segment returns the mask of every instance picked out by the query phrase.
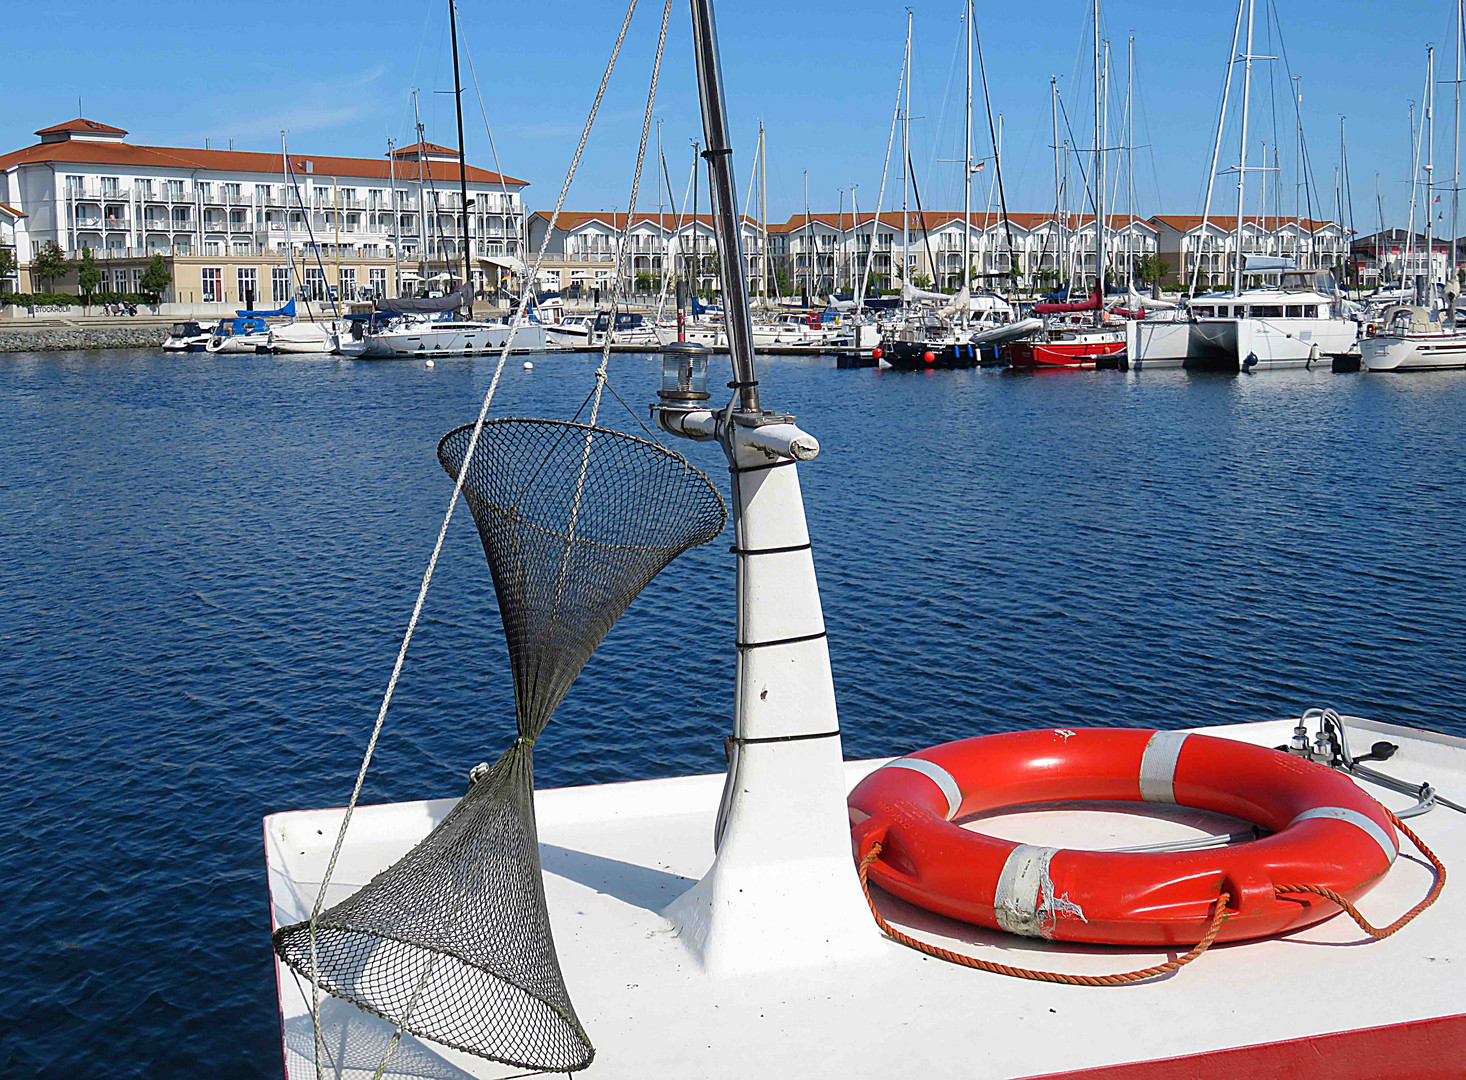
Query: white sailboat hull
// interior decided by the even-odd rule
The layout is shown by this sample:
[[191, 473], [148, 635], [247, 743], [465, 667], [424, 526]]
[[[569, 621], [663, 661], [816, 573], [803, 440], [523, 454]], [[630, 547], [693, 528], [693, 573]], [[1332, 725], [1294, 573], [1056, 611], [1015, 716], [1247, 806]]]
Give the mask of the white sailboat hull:
[[1265, 370], [1310, 367], [1331, 362], [1332, 357], [1348, 355], [1355, 350], [1358, 338], [1357, 325], [1350, 320], [1315, 318], [1205, 318], [1188, 321], [1133, 321], [1127, 325], [1127, 345], [1132, 369], [1210, 367], [1241, 370]]
[[330, 354], [335, 350], [337, 335], [336, 327], [329, 323], [299, 321], [270, 329], [268, 337], [268, 347], [272, 352], [290, 354]]
[[1382, 335], [1363, 339], [1360, 344], [1363, 365], [1366, 370], [1376, 372], [1448, 370], [1466, 369], [1466, 335], [1448, 334], [1421, 334], [1417, 335]]
[[[361, 356], [367, 359], [379, 359], [484, 355], [501, 351], [509, 337], [511, 326], [505, 323], [452, 323], [410, 325], [368, 335]], [[548, 343], [544, 324], [528, 323], [520, 326], [514, 336], [512, 353], [543, 351]]]

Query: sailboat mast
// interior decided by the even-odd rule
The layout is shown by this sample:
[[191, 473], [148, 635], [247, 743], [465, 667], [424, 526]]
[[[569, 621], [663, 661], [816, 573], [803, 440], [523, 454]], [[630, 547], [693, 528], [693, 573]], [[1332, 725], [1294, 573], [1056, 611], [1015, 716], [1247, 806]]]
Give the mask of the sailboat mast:
[[462, 215], [463, 268], [465, 286], [471, 284], [471, 263], [469, 203], [467, 194], [465, 144], [462, 105], [462, 93], [456, 23], [456, 0], [448, 0], [455, 89], [454, 94], [459, 147], [460, 197], [460, 208]]
[[418, 172], [420, 249], [422, 256], [422, 271], [421, 276], [424, 284], [429, 276], [429, 265], [430, 253], [428, 247], [426, 169], [424, 153], [424, 127], [420, 118], [418, 92], [415, 88], [412, 94], [417, 144]]
[[1246, 50], [1243, 57], [1244, 67], [1242, 114], [1238, 176], [1237, 216], [1234, 243], [1234, 292], [1241, 293], [1243, 281], [1243, 260], [1242, 247], [1244, 231], [1245, 199], [1245, 180], [1247, 169], [1247, 144], [1250, 113], [1250, 89], [1251, 85], [1255, 0], [1247, 0], [1247, 27]]
[[390, 206], [392, 218], [394, 257], [394, 282], [393, 287], [396, 296], [401, 297], [401, 256], [400, 223], [397, 204], [397, 190], [395, 184], [395, 162], [396, 158], [393, 140], [389, 137], [387, 141], [389, 162]]
[[767, 174], [765, 130], [760, 118], [759, 135], [760, 193], [761, 247], [760, 274], [760, 284], [763, 306], [768, 307], [768, 272], [769, 262], [767, 200]]
[[1134, 288], [1134, 188], [1133, 155], [1134, 146], [1133, 115], [1134, 34], [1128, 40], [1127, 84], [1125, 125], [1126, 133], [1126, 177], [1127, 191], [1126, 260], [1126, 281], [1129, 288]]
[[1453, 284], [1457, 273], [1458, 257], [1461, 122], [1461, 93], [1463, 38], [1463, 4], [1466, 0], [1456, 0], [1456, 25], [1454, 45], [1455, 61], [1453, 140], [1454, 148], [1452, 202], [1451, 260], [1449, 270], [1450, 280]]
[[1060, 260], [1065, 254], [1063, 227], [1061, 223], [1062, 207], [1062, 193], [1059, 150], [1057, 76], [1051, 76], [1051, 108], [1055, 203], [1054, 228], [1056, 247], [1054, 266], [1057, 273]]
[[722, 277], [727, 340], [742, 413], [757, 414], [760, 410], [758, 384], [754, 364], [749, 301], [742, 274], [743, 261], [737, 196], [731, 168], [732, 149], [729, 142], [716, 28], [710, 0], [691, 0], [694, 48], [710, 174], [711, 197]]
[[806, 254], [805, 283], [805, 289], [807, 296], [801, 299], [812, 300], [812, 295], [815, 290], [812, 284], [816, 256], [811, 245], [811, 226], [809, 210], [808, 183], [807, 168], [803, 172], [804, 200], [804, 246]]
[[908, 22], [904, 61], [905, 75], [903, 119], [902, 125], [903, 155], [901, 170], [903, 177], [902, 217], [903, 221], [901, 278], [903, 285], [903, 309], [905, 305], [904, 295], [910, 272], [909, 246], [910, 240], [909, 218], [910, 156], [909, 139], [910, 125], [911, 46], [913, 13], [908, 9]]
[[[971, 272], [971, 178], [973, 169], [972, 148], [972, 61], [973, 39], [973, 0], [968, 0], [964, 22], [966, 37], [966, 98], [965, 121], [965, 149], [963, 167], [964, 193], [963, 238], [963, 265], [960, 288], [968, 284]], [[959, 312], [959, 323], [966, 324], [968, 311]]]
[[1105, 290], [1106, 247], [1105, 242], [1105, 179], [1103, 174], [1104, 152], [1104, 133], [1103, 128], [1104, 96], [1102, 82], [1104, 65], [1100, 18], [1100, 0], [1094, 0], [1093, 8], [1094, 30], [1094, 175], [1096, 214], [1096, 289], [1100, 299], [1100, 307], [1096, 309], [1095, 317], [1096, 325], [1102, 321]]
[[657, 138], [658, 213], [657, 217], [658, 229], [664, 233], [662, 256], [660, 262], [660, 279], [661, 298], [658, 303], [658, 315], [660, 316], [665, 299], [666, 287], [668, 245], [665, 236], [664, 199], [664, 179], [665, 161], [662, 150], [662, 121], [659, 117], [656, 122]]
[[1433, 246], [1434, 199], [1433, 190], [1434, 146], [1434, 111], [1435, 91], [1434, 68], [1434, 48], [1431, 44], [1427, 49], [1427, 91], [1425, 103], [1427, 132], [1426, 194], [1425, 260], [1426, 304], [1431, 306], [1434, 301]]

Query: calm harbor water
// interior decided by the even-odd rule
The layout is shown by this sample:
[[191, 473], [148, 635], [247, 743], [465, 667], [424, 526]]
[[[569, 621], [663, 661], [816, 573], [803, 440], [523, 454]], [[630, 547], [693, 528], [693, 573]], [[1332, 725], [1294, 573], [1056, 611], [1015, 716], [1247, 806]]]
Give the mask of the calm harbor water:
[[[451, 486], [434, 459], [437, 438], [476, 413], [493, 361], [382, 364], [117, 352], [10, 356], [0, 362], [0, 855], [13, 947], [0, 974], [0, 1071], [7, 1075], [278, 1076], [280, 1065], [260, 832], [262, 814], [344, 802]], [[1466, 735], [1465, 376], [1255, 375], [838, 371], [825, 362], [770, 360], [763, 367], [765, 403], [794, 411], [825, 448], [803, 475], [849, 756], [894, 754], [967, 734], [1039, 724], [1170, 725], [1269, 718], [1317, 704]], [[722, 540], [681, 558], [639, 598], [593, 659], [535, 751], [541, 787], [718, 770], [730, 706], [733, 565]], [[511, 684], [485, 563], [465, 510], [457, 517], [364, 799], [375, 801], [450, 795], [512, 736]], [[568, 418], [589, 389], [593, 357], [540, 357], [533, 373], [509, 367], [493, 412]], [[613, 384], [643, 415], [657, 382], [653, 359], [614, 357]], [[691, 446], [689, 456], [727, 486], [716, 449]], [[613, 400], [604, 414], [616, 427], [636, 424]]]

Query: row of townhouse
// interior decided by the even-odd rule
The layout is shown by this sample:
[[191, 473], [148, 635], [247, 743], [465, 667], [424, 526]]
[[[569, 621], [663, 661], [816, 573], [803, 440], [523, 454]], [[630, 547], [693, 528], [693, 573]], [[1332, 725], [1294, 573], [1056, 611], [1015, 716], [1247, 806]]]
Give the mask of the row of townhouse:
[[[920, 213], [796, 215], [785, 222], [764, 225], [746, 216], [742, 224], [746, 283], [751, 291], [787, 294], [851, 291], [865, 268], [877, 288], [888, 291], [905, 281], [952, 290], [963, 281], [964, 220], [959, 212]], [[1039, 287], [1070, 281], [1088, 287], [1096, 279], [1097, 237], [1094, 214], [974, 213], [967, 222], [972, 280], [1005, 283], [1015, 272], [1024, 286]], [[1113, 281], [1140, 280], [1142, 260], [1158, 260], [1165, 284], [1189, 283], [1200, 260], [1200, 287], [1225, 285], [1236, 248], [1235, 219], [1159, 215], [1146, 219], [1116, 214], [1107, 219], [1107, 276]], [[607, 289], [616, 275], [622, 233], [627, 233], [626, 213], [562, 212], [552, 231], [549, 212], [530, 215], [530, 250], [537, 253], [549, 232], [539, 285], [566, 290]], [[636, 215], [629, 230], [629, 251], [621, 266], [623, 279], [634, 285], [659, 288], [664, 274], [691, 280], [695, 272], [699, 291], [718, 289], [713, 226], [709, 218], [650, 213]], [[1271, 217], [1243, 222], [1242, 253], [1294, 256], [1302, 267], [1329, 268], [1343, 264], [1348, 254], [1347, 234], [1335, 223]]]
[[[1432, 237], [1428, 246], [1424, 233], [1395, 228], [1355, 238], [1351, 247], [1351, 267], [1361, 288], [1367, 289], [1411, 283], [1423, 277], [1438, 283], [1454, 278], [1460, 283], [1466, 263], [1466, 238]], [[1431, 254], [1427, 260], [1427, 246]]]
[[[465, 170], [469, 203], [462, 202], [457, 151], [431, 143], [400, 147], [378, 159], [291, 154], [283, 154], [134, 145], [125, 130], [82, 118], [37, 131], [38, 143], [0, 157], [0, 239], [10, 238], [16, 269], [2, 287], [29, 293], [47, 285], [30, 272], [33, 257], [52, 242], [71, 260], [90, 250], [102, 270], [104, 290], [134, 291], [149, 260], [161, 254], [173, 274], [170, 301], [219, 304], [280, 303], [302, 293], [322, 298], [333, 292], [344, 299], [413, 291], [417, 281], [449, 270], [462, 278], [464, 217], [467, 213], [472, 274], [481, 292], [523, 271], [525, 181], [469, 165]], [[72, 272], [48, 285], [75, 291]]]

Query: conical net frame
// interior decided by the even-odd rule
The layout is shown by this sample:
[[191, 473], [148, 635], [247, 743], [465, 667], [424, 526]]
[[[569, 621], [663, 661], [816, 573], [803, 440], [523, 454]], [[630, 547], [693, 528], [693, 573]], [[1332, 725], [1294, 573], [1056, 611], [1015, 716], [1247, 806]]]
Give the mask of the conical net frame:
[[[569, 1001], [550, 932], [533, 810], [533, 742], [604, 635], [646, 584], [679, 553], [720, 534], [727, 511], [711, 481], [680, 456], [651, 441], [588, 425], [544, 420], [496, 420], [484, 424], [462, 490], [474, 516], [493, 575], [513, 668], [519, 738], [491, 769], [476, 772], [468, 792], [443, 821], [407, 855], [318, 919], [313, 956], [308, 921], [277, 930], [274, 944], [281, 959], [308, 977], [316, 969], [321, 988], [426, 1039], [516, 1067], [570, 1072], [590, 1065], [595, 1052]], [[451, 431], [438, 446], [441, 464], [456, 478], [467, 451], [472, 425]]]

